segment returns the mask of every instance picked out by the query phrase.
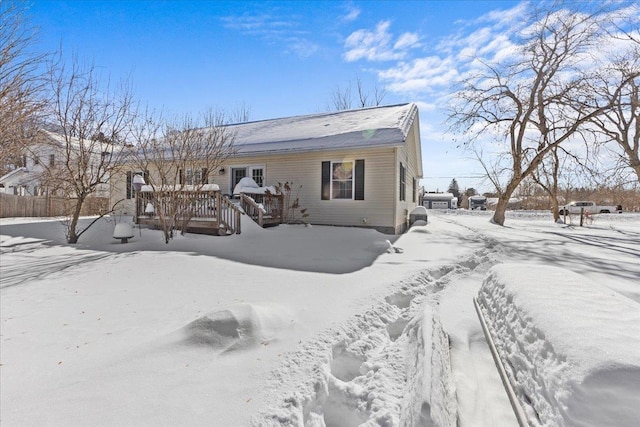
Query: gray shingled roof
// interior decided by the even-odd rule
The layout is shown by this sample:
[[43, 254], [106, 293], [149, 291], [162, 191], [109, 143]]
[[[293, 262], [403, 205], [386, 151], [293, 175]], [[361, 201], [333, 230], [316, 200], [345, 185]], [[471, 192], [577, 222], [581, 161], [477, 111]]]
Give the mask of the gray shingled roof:
[[403, 145], [412, 122], [417, 118], [418, 111], [415, 103], [397, 105], [365, 108], [354, 110], [298, 116], [229, 125], [228, 129], [235, 133], [235, 148], [239, 154], [262, 154], [276, 151], [297, 152], [353, 148], [393, 146]]

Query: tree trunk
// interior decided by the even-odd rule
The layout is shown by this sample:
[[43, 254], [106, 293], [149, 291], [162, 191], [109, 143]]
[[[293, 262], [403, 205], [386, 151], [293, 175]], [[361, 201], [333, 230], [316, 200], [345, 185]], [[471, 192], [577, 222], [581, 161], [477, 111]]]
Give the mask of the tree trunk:
[[560, 218], [559, 211], [559, 205], [557, 197], [557, 193], [553, 195], [552, 194], [551, 199], [552, 209], [554, 222], [556, 223], [558, 222]]
[[493, 216], [492, 221], [497, 224], [503, 226], [505, 221], [505, 213], [509, 198], [504, 199], [504, 194], [498, 198], [498, 202], [496, 206], [496, 209]]
[[631, 165], [637, 176], [639, 184], [640, 182], [640, 162], [631, 162]]
[[80, 214], [82, 206], [84, 201], [84, 197], [79, 197], [76, 203], [71, 221], [67, 233], [67, 242], [71, 244], [77, 243], [79, 237], [77, 233], [77, 227]]
[[497, 224], [503, 226], [505, 221], [505, 214], [508, 203], [513, 193], [518, 187], [524, 178], [524, 176], [517, 177], [513, 177], [507, 186], [504, 192], [500, 194], [498, 200], [492, 221]]

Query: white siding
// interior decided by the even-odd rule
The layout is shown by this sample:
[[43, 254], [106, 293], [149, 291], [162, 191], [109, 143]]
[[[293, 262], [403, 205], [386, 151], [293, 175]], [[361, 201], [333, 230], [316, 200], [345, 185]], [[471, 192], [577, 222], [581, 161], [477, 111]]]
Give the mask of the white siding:
[[[312, 153], [234, 158], [225, 169], [225, 175], [216, 175], [209, 181], [218, 184], [224, 193], [229, 193], [231, 180], [230, 171], [232, 166], [253, 165], [265, 165], [265, 186], [288, 182], [293, 184], [294, 193], [298, 193], [301, 207], [308, 209], [309, 216], [308, 221], [313, 224], [381, 227], [394, 228], [392, 202], [394, 191], [394, 149], [372, 149], [356, 151], [331, 151]], [[321, 167], [323, 161], [353, 161], [365, 159], [365, 200], [321, 200]]]
[[[419, 199], [416, 188], [416, 198], [414, 202], [413, 197], [413, 178], [418, 182], [421, 177], [420, 173], [422, 169], [421, 162], [419, 145], [419, 134], [418, 121], [414, 121], [408, 134], [405, 145], [398, 149], [394, 175], [395, 189], [395, 225], [397, 232], [401, 232], [406, 223], [408, 214], [419, 204]], [[400, 201], [400, 175], [399, 171], [400, 163], [404, 165], [406, 169], [406, 194], [405, 201]]]

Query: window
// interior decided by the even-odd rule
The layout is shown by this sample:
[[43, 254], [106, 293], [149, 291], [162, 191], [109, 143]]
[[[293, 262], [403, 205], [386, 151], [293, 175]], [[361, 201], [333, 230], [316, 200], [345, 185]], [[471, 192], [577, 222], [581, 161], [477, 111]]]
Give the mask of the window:
[[50, 154], [49, 157], [49, 167], [53, 167], [55, 164], [55, 156], [54, 154]]
[[322, 162], [321, 200], [343, 199], [352, 200], [364, 200], [364, 173], [365, 169], [364, 164], [365, 160], [357, 160], [353, 161], [326, 161]]
[[353, 162], [333, 162], [331, 165], [332, 174], [331, 175], [331, 194], [332, 199], [353, 199]]
[[202, 182], [202, 170], [200, 169], [195, 169], [187, 168], [186, 171], [186, 175], [185, 184], [190, 185], [197, 185]]
[[262, 168], [253, 168], [251, 172], [252, 172], [252, 179], [261, 187], [263, 187], [264, 181], [264, 169]]
[[178, 172], [178, 184], [183, 185], [198, 185], [203, 184], [203, 185], [208, 183], [208, 168], [188, 168], [185, 170], [180, 169]]
[[400, 184], [399, 191], [399, 200], [401, 201], [405, 201], [406, 199], [406, 170], [405, 166], [401, 163], [400, 162], [399, 179]]

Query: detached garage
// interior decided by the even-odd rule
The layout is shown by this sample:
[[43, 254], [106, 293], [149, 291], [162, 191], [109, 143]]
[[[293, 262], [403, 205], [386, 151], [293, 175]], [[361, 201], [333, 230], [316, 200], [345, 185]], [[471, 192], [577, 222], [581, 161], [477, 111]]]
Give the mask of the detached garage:
[[457, 209], [457, 200], [452, 193], [424, 193], [422, 200], [422, 206], [428, 209]]

